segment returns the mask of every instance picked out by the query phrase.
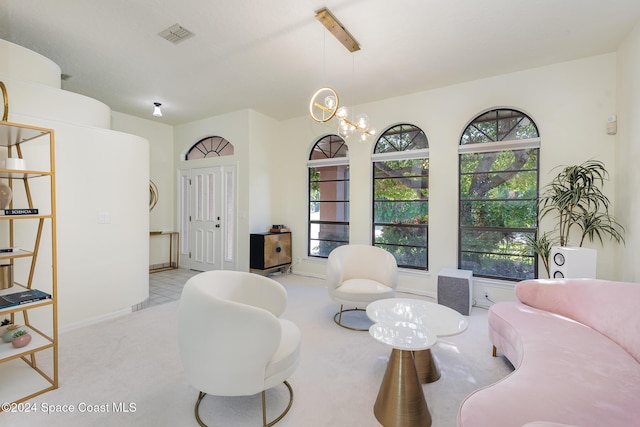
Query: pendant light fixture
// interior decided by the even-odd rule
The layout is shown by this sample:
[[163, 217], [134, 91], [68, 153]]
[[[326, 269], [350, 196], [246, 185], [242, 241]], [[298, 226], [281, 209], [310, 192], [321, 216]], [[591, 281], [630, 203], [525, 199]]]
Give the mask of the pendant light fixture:
[[153, 112], [153, 116], [160, 117], [162, 117], [161, 107], [161, 103], [155, 102], [154, 101], [154, 105], [155, 107]]
[[[335, 117], [339, 120], [338, 133], [341, 137], [346, 139], [356, 132], [359, 136], [360, 141], [365, 142], [371, 136], [375, 135], [376, 129], [369, 127], [369, 119], [367, 115], [363, 113], [357, 115], [353, 118], [348, 117], [350, 113], [348, 108], [339, 104], [339, 97], [336, 91], [329, 87], [322, 87], [314, 93], [309, 104], [309, 113], [314, 120], [321, 123], [325, 123]], [[360, 50], [360, 45], [347, 30], [331, 13], [328, 9], [324, 8], [316, 13], [316, 17], [325, 27], [328, 31], [332, 34], [352, 53]], [[352, 67], [352, 75], [355, 71]]]

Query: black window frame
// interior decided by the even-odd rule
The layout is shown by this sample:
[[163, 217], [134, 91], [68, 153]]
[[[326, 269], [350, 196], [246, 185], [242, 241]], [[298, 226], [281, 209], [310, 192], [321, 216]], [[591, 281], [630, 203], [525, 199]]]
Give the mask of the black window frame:
[[[315, 204], [328, 203], [345, 203], [346, 213], [350, 217], [349, 200], [349, 184], [350, 186], [348, 148], [344, 139], [338, 135], [330, 134], [319, 138], [311, 149], [307, 165], [308, 169], [307, 210], [307, 256], [315, 258], [327, 258], [330, 251], [339, 246], [349, 244], [349, 221], [312, 220], [311, 216], [314, 211]], [[314, 183], [327, 182], [344, 182], [345, 187], [346, 199], [340, 200], [313, 200], [312, 192]], [[314, 180], [313, 170], [333, 166], [346, 166], [346, 178], [339, 180]], [[312, 230], [314, 226], [340, 227], [346, 230], [346, 234], [332, 238], [324, 238], [312, 239]], [[326, 247], [318, 253], [312, 253], [312, 240], [320, 245], [324, 245]]]
[[[537, 125], [530, 116], [523, 112], [512, 108], [495, 108], [487, 111], [475, 117], [465, 128], [460, 139], [458, 159], [458, 237], [457, 260], [458, 268], [473, 271], [476, 277], [516, 282], [525, 279], [538, 278], [538, 256], [529, 248], [526, 253], [502, 252], [490, 252], [475, 250], [471, 250], [465, 246], [464, 236], [473, 233], [502, 233], [507, 240], [507, 234], [512, 235], [523, 247], [527, 238], [535, 238], [538, 232], [539, 215], [537, 209], [537, 203], [539, 191], [540, 167], [540, 138]], [[535, 195], [519, 198], [515, 197], [487, 199], [482, 197], [474, 198], [463, 198], [463, 176], [476, 174], [481, 175], [515, 174], [523, 172], [535, 172]], [[530, 211], [535, 213], [534, 227], [507, 227], [462, 225], [463, 207], [471, 203], [484, 203], [482, 202], [511, 204], [528, 202]], [[535, 168], [513, 170], [505, 169], [475, 172], [463, 172], [463, 154], [480, 154], [492, 152], [498, 153], [510, 151], [516, 152], [521, 150], [535, 150]], [[474, 268], [469, 262], [465, 262], [465, 254], [480, 257], [484, 255], [497, 259], [501, 257], [505, 259], [521, 257], [533, 261], [531, 275], [518, 276], [514, 274], [510, 277], [504, 274], [490, 274]], [[467, 131], [477, 123], [495, 121], [495, 129], [500, 129], [499, 120], [518, 119], [514, 125], [502, 132], [498, 130], [494, 135], [476, 128], [478, 136], [477, 140], [470, 140]], [[519, 132], [517, 128], [525, 119], [534, 131]], [[512, 271], [517, 273], [519, 264], [514, 264]]]
[[[381, 133], [373, 148], [371, 168], [372, 192], [371, 242], [373, 246], [378, 246], [392, 253], [396, 259], [398, 267], [417, 270], [428, 270], [429, 264], [429, 223], [428, 219], [429, 205], [428, 191], [429, 167], [427, 167], [427, 174], [405, 175], [401, 177], [388, 177], [382, 178], [376, 177], [376, 163], [391, 161], [426, 161], [428, 166], [430, 160], [428, 140], [425, 132], [418, 126], [407, 123], [402, 123], [390, 127], [385, 131]], [[394, 222], [387, 222], [377, 221], [377, 205], [384, 203], [391, 203], [402, 202], [402, 200], [388, 200], [376, 198], [376, 181], [383, 179], [406, 179], [418, 178], [427, 182], [426, 190], [427, 194], [427, 199], [415, 199], [403, 201], [423, 204], [417, 209], [423, 213], [426, 208], [424, 223], [419, 219], [412, 223], [401, 220]], [[419, 233], [405, 233], [425, 239], [423, 245], [410, 244], [382, 243], [377, 241], [377, 227], [390, 227], [398, 229], [400, 234], [412, 230], [419, 230]], [[424, 251], [423, 264], [408, 263], [400, 256], [404, 247], [413, 249], [409, 253]]]

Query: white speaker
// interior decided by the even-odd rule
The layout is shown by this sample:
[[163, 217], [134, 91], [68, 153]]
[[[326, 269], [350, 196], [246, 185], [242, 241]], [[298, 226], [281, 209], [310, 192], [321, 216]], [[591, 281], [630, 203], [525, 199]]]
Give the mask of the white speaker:
[[437, 303], [446, 306], [455, 310], [464, 315], [469, 315], [472, 307], [472, 280], [473, 274], [471, 270], [443, 269], [438, 273], [437, 290]]
[[549, 264], [551, 278], [596, 278], [597, 250], [593, 249], [577, 247], [551, 247]]

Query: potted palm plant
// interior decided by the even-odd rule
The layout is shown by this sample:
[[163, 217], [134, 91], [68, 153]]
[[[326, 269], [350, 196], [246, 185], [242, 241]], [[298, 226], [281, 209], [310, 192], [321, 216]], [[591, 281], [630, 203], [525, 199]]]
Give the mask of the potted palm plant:
[[549, 275], [549, 258], [553, 245], [570, 246], [571, 237], [578, 238], [578, 247], [582, 247], [587, 238], [591, 243], [597, 239], [603, 244], [603, 238], [607, 237], [619, 243], [624, 242], [624, 229], [610, 212], [611, 202], [602, 192], [602, 188], [609, 175], [603, 163], [597, 160], [590, 160], [578, 165], [564, 166], [555, 178], [543, 188], [538, 200], [540, 219], [548, 215], [555, 215], [556, 225], [553, 231], [544, 233], [529, 241], [529, 246], [532, 251], [540, 256]]

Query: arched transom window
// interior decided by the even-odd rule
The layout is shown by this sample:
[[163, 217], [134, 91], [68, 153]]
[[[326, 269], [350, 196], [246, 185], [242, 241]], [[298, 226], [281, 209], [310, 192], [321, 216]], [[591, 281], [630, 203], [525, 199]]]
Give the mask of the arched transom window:
[[229, 156], [234, 154], [234, 147], [229, 141], [222, 137], [218, 136], [210, 136], [200, 140], [191, 147], [185, 156], [185, 160], [190, 160], [207, 158], [225, 156]]

